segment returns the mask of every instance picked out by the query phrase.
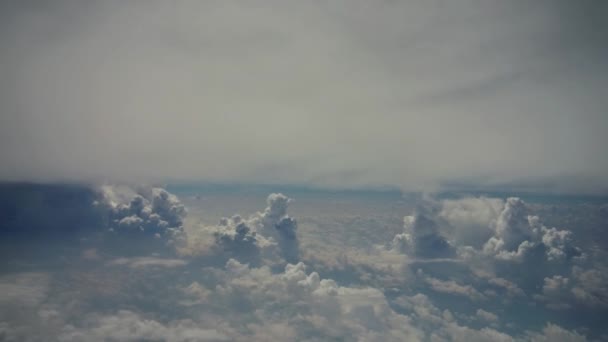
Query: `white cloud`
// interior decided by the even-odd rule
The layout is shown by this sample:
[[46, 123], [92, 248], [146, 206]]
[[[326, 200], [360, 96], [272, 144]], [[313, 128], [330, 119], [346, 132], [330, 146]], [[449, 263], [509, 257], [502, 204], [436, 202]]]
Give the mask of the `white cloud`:
[[522, 262], [531, 251], [542, 249], [547, 260], [551, 262], [566, 261], [581, 256], [581, 250], [572, 245], [572, 232], [565, 230], [559, 230], [555, 228], [548, 228], [541, 224], [539, 217], [531, 215], [526, 203], [518, 198], [508, 198], [494, 225], [494, 235], [483, 245], [483, 253], [492, 255], [501, 260]]
[[184, 255], [197, 256], [210, 256], [214, 255], [225, 259], [234, 258], [246, 263], [257, 264], [261, 261], [260, 258], [273, 259], [283, 258], [288, 262], [293, 262], [299, 260], [299, 241], [297, 235], [297, 221], [287, 214], [288, 205], [292, 200], [284, 195], [273, 193], [267, 197], [267, 207], [261, 212], [256, 212], [246, 219], [237, 214], [230, 218], [222, 218], [217, 226], [200, 226], [194, 225], [187, 228], [185, 236], [185, 244], [179, 247], [179, 251]]
[[414, 256], [425, 258], [445, 258], [453, 256], [455, 252], [453, 248], [450, 244], [440, 233], [438, 225], [432, 218], [427, 216], [428, 214], [415, 213], [414, 215], [404, 217], [404, 233], [396, 235], [391, 243], [394, 250]]
[[166, 238], [171, 242], [175, 239], [179, 239], [182, 232], [183, 220], [187, 214], [186, 208], [175, 195], [171, 194], [164, 189], [155, 187], [135, 189], [124, 186], [110, 186], [106, 185], [99, 188], [101, 199], [94, 204], [104, 209], [108, 210], [110, 223], [113, 230], [118, 233], [134, 233], [141, 232], [147, 235]]
[[495, 242], [492, 249], [489, 245], [484, 247], [484, 249], [505, 250], [511, 252], [520, 249], [522, 242], [531, 240], [533, 232], [530, 226], [528, 218], [528, 210], [524, 202], [518, 198], [508, 198], [503, 209], [497, 219], [495, 226]]
[[451, 228], [446, 230], [451, 238], [461, 245], [470, 245], [478, 248], [491, 237], [493, 232], [492, 228], [496, 223], [498, 217], [504, 206], [503, 199], [482, 197], [467, 197], [459, 199], [441, 201], [441, 210], [437, 216], [446, 221]]

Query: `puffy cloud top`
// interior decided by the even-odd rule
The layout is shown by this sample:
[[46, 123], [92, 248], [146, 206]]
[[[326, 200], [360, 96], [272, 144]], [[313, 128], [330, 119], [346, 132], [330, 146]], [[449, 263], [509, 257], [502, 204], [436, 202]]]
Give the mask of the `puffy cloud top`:
[[[230, 218], [222, 218], [217, 226], [206, 226], [199, 229], [192, 229], [187, 233], [190, 246], [186, 246], [184, 253], [193, 255], [200, 254], [205, 254], [203, 249], [210, 249], [215, 250], [225, 258], [235, 258], [242, 262], [246, 262], [256, 265], [260, 262], [260, 258], [277, 258], [273, 254], [277, 253], [288, 262], [297, 262], [299, 257], [299, 241], [297, 235], [297, 221], [287, 214], [288, 205], [292, 200], [283, 194], [274, 193], [267, 196], [267, 206], [263, 211], [255, 213], [246, 219], [237, 214]], [[210, 246], [200, 242], [196, 236], [206, 232], [210, 233], [214, 241]], [[278, 247], [278, 251], [274, 250]]]
[[495, 255], [497, 258], [505, 260], [520, 260], [532, 251], [541, 248], [549, 261], [557, 261], [571, 258], [581, 256], [580, 250], [571, 244], [571, 240], [572, 232], [565, 230], [559, 230], [555, 228], [548, 228], [540, 223], [540, 219], [536, 216], [529, 215], [529, 211], [525, 203], [521, 200], [517, 198], [509, 198], [506, 202], [504, 208], [498, 217], [494, 229], [495, 234], [486, 243], [483, 248], [484, 252]]
[[110, 216], [111, 227], [113, 231], [122, 233], [139, 231], [153, 236], [174, 238], [181, 234], [183, 227], [183, 220], [187, 214], [185, 207], [177, 197], [161, 188], [141, 189], [137, 191], [127, 187], [102, 186], [100, 190], [102, 197], [96, 204], [101, 207], [107, 208]]
[[404, 233], [396, 235], [392, 243], [394, 248], [399, 251], [419, 257], [431, 258], [450, 257], [454, 255], [454, 250], [450, 244], [440, 233], [437, 223], [423, 214], [417, 214], [404, 217]]

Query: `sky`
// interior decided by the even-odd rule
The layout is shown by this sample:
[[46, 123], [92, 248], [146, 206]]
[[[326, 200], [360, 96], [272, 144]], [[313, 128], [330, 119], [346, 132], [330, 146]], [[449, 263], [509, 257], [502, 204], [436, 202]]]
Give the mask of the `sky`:
[[0, 15], [0, 180], [49, 182], [118, 181], [290, 184], [329, 188], [393, 187], [408, 191], [432, 191], [450, 188], [488, 188], [571, 193], [605, 193], [608, 189], [608, 134], [608, 92], [607, 5], [601, 1], [434, 1], [176, 1], [53, 1], [2, 1]]
[[587, 0], [278, 1], [161, 1], [151, 0], [109, 1], [0, 1], [0, 293], [0, 341], [361, 341], [484, 341], [608, 341], [608, 152], [608, 24], [608, 2]]

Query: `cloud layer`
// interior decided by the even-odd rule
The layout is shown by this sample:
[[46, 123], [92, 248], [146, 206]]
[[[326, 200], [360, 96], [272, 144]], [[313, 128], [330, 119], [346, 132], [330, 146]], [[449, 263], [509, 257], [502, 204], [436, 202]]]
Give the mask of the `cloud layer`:
[[159, 1], [82, 4], [69, 1], [2, 3], [0, 38], [2, 45], [0, 95], [0, 180], [108, 180], [115, 181], [202, 180], [212, 182], [288, 183], [334, 187], [392, 186], [416, 190], [432, 190], [440, 186], [465, 187], [510, 187], [581, 192], [606, 191], [608, 159], [602, 148], [607, 145], [606, 87], [605, 6], [599, 2], [560, 1], [525, 3], [483, 2], [354, 2], [255, 2], [246, 4], [186, 1], [176, 4]]
[[[204, 217], [190, 217], [207, 209], [214, 196], [191, 195], [181, 198], [162, 188], [118, 186], [27, 186], [2, 188], [6, 213], [18, 203], [20, 208], [3, 226], [11, 226], [29, 212], [48, 215], [41, 219], [13, 227], [26, 229], [19, 239], [10, 239], [15, 230], [3, 231], [3, 266], [0, 270], [0, 340], [115, 341], [161, 340], [172, 341], [321, 341], [334, 340], [377, 341], [585, 341], [588, 337], [602, 339], [607, 332], [602, 320], [608, 310], [608, 283], [605, 251], [593, 244], [579, 245], [581, 229], [550, 228], [536, 206], [517, 198], [466, 197], [444, 200], [427, 197], [409, 204], [394, 234], [384, 213], [393, 212], [403, 200], [385, 202], [367, 198], [362, 207], [354, 207], [357, 216], [364, 209], [378, 212], [373, 220], [356, 220], [344, 212], [354, 200], [353, 195], [328, 199], [326, 195], [295, 200], [278, 192], [267, 195], [265, 208], [246, 216], [233, 215], [214, 224], [206, 224]], [[73, 214], [67, 209], [75, 203], [82, 203], [77, 209], [92, 213], [82, 228], [64, 229], [62, 225], [44, 223], [51, 220], [73, 225]], [[313, 213], [304, 216], [298, 208], [315, 202]], [[73, 238], [47, 239], [44, 230], [48, 236], [76, 234]], [[263, 196], [254, 202], [263, 208]], [[30, 208], [22, 208], [24, 197]], [[196, 206], [187, 211], [184, 203]], [[322, 216], [316, 212], [331, 208]]]

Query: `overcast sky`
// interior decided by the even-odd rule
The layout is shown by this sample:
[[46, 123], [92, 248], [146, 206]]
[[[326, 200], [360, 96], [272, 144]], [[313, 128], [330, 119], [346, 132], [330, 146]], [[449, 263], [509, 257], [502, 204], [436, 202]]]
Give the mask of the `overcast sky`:
[[436, 1], [192, 1], [2, 2], [0, 21], [0, 179], [38, 181], [197, 181], [227, 183], [274, 183], [337, 187], [397, 186], [405, 190], [434, 190], [457, 185], [464, 188], [491, 187], [577, 192], [602, 192], [608, 190], [608, 53], [607, 4], [600, 1]]

